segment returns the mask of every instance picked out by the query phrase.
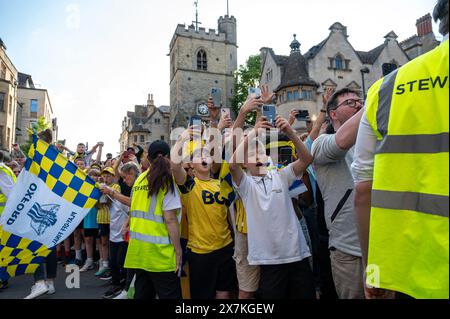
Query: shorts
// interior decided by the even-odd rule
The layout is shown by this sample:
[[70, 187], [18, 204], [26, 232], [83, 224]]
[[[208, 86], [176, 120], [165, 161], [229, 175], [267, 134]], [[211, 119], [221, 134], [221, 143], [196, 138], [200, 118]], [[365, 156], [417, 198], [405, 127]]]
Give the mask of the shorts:
[[76, 230], [82, 230], [84, 227], [84, 220], [82, 221], [81, 222], [76, 228]]
[[110, 232], [110, 224], [98, 224], [99, 226], [99, 236], [109, 236]]
[[233, 255], [233, 244], [229, 245], [216, 251], [206, 254], [199, 254], [189, 251], [188, 256], [191, 297], [193, 299], [215, 299], [216, 291], [236, 291], [237, 289], [236, 265], [232, 257]]
[[97, 238], [99, 235], [99, 229], [97, 228], [84, 228], [84, 237], [92, 237]]
[[259, 289], [260, 271], [260, 266], [249, 265], [247, 258], [248, 254], [248, 242], [247, 235], [236, 231], [235, 236], [235, 250], [233, 258], [234, 258], [236, 265], [237, 280], [238, 280], [240, 290], [246, 292], [255, 292]]

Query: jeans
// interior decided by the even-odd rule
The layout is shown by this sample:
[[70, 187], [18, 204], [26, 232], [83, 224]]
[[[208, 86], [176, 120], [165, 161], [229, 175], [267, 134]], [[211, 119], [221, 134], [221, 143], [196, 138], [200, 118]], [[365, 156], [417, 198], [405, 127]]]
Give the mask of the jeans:
[[119, 286], [121, 281], [126, 279], [126, 271], [124, 267], [123, 268], [127, 251], [128, 243], [123, 241], [116, 243], [110, 241], [110, 265], [112, 277], [112, 284], [115, 286]]
[[57, 270], [57, 264], [56, 247], [50, 248], [51, 252], [45, 259], [45, 262], [40, 265], [37, 269], [34, 274], [34, 278], [35, 282], [43, 280], [52, 279], [56, 278]]

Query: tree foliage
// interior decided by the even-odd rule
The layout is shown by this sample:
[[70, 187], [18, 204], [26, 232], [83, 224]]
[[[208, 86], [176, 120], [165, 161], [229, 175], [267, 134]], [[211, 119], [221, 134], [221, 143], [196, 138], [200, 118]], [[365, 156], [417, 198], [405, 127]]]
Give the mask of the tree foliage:
[[[261, 76], [261, 62], [260, 55], [252, 55], [246, 61], [245, 65], [241, 65], [234, 75], [235, 79], [235, 83], [234, 96], [232, 105], [234, 113], [238, 114], [240, 109], [246, 100], [248, 95], [248, 89], [251, 87], [258, 87]], [[256, 114], [249, 114], [246, 120], [247, 123], [254, 125], [256, 118]]]
[[50, 126], [50, 125], [46, 120], [44, 116], [40, 117], [39, 117], [36, 123], [33, 123], [31, 128], [27, 128], [28, 138], [27, 142], [24, 144], [20, 146], [24, 154], [28, 154], [30, 148], [32, 143], [32, 137], [33, 133], [37, 133], [45, 130], [51, 127]]

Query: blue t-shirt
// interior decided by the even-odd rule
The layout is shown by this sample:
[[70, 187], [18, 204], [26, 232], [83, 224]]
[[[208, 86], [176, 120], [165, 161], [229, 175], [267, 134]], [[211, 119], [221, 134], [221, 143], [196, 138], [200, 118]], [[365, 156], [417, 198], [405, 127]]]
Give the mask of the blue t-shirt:
[[96, 229], [98, 228], [97, 219], [97, 215], [98, 209], [94, 207], [93, 207], [84, 218], [84, 228], [87, 229]]

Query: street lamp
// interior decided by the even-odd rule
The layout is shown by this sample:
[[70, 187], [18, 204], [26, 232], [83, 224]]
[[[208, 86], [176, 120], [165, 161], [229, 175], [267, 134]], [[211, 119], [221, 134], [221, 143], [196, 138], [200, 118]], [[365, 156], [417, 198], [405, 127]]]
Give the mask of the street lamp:
[[365, 81], [364, 76], [365, 72], [366, 74], [370, 73], [370, 71], [368, 67], [364, 67], [364, 68], [360, 70], [362, 77], [362, 81], [363, 93], [364, 101], [366, 98]]

